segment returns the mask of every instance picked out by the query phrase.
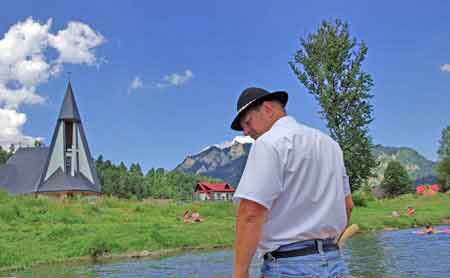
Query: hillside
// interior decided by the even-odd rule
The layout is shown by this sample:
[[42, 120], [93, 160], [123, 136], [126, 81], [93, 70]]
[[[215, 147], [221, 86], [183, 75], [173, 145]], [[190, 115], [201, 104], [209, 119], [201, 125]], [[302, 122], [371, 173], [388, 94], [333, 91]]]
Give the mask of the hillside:
[[[174, 170], [186, 173], [195, 174], [199, 174], [215, 178], [221, 179], [237, 187], [237, 185], [244, 169], [251, 143], [242, 143], [233, 139], [233, 143], [224, 147], [216, 145], [209, 147], [197, 154], [186, 157]], [[432, 183], [436, 181], [434, 168], [436, 163], [429, 160], [412, 148], [402, 147], [389, 147], [380, 145], [376, 145], [373, 151], [379, 163], [378, 167], [373, 170], [376, 177], [370, 180], [370, 185], [378, 185], [383, 178], [383, 174], [386, 167], [390, 160], [398, 160], [407, 170], [415, 184], [428, 183]]]

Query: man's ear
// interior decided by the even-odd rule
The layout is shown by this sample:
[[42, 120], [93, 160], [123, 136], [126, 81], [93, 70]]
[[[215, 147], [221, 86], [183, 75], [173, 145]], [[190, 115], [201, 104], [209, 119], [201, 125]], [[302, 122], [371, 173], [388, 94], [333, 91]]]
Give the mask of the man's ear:
[[262, 103], [262, 107], [264, 111], [265, 112], [269, 114], [273, 114], [273, 103], [270, 101], [265, 101]]

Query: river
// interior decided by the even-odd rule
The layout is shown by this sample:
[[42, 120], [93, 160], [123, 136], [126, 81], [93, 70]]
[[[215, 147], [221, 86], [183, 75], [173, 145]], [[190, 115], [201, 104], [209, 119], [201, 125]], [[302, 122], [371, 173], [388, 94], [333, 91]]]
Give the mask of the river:
[[[380, 277], [396, 278], [411, 277], [419, 278], [450, 277], [450, 234], [419, 235], [414, 233], [417, 229], [401, 230], [359, 234], [348, 240], [343, 251], [344, 256], [350, 271], [351, 277], [371, 278]], [[155, 277], [194, 278], [216, 278], [229, 277], [232, 269], [232, 250], [227, 250], [208, 252], [190, 253], [159, 259], [144, 259], [92, 264], [62, 264], [38, 267], [15, 273], [0, 274], [0, 277], [31, 278], [46, 278], [50, 277], [67, 278], [95, 277], [120, 278]], [[255, 261], [252, 265], [250, 277], [258, 277], [259, 269], [259, 262]], [[440, 226], [436, 229], [450, 228], [450, 226]]]

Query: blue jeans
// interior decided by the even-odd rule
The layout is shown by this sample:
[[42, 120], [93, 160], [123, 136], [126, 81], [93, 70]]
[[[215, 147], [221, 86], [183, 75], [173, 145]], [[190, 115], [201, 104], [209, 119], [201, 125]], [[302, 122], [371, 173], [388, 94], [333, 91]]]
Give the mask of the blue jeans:
[[[261, 268], [261, 277], [268, 278], [298, 278], [302, 277], [321, 278], [331, 278], [348, 277], [348, 273], [347, 268], [341, 256], [340, 250], [326, 251], [323, 250], [323, 244], [331, 243], [331, 240], [318, 240], [318, 253], [309, 255], [284, 258], [274, 258], [268, 254], [269, 258], [265, 259]], [[311, 246], [315, 246], [314, 240], [307, 240], [309, 241], [298, 242], [282, 246], [276, 251], [285, 251], [305, 248]]]

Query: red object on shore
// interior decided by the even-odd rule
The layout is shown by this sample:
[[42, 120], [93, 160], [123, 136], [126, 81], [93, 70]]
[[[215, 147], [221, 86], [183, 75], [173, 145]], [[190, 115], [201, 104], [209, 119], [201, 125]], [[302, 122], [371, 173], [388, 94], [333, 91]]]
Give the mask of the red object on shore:
[[440, 191], [440, 187], [441, 188], [439, 184], [434, 184], [430, 185], [420, 185], [416, 187], [416, 194], [421, 195], [433, 195]]

